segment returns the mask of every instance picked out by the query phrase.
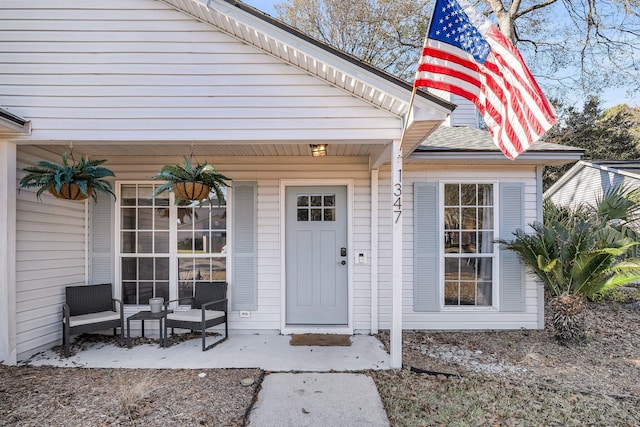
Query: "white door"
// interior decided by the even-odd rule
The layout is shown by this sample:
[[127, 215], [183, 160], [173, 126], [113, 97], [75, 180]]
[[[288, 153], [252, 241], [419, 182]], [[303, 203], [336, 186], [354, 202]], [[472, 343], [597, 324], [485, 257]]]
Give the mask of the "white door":
[[331, 186], [295, 187], [286, 188], [286, 325], [348, 325], [348, 267], [346, 186]]

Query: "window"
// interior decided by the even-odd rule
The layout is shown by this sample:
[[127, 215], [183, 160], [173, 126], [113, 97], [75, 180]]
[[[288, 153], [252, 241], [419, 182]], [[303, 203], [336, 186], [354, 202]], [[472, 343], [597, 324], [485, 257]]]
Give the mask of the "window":
[[332, 221], [336, 221], [336, 213], [335, 204], [336, 198], [335, 194], [311, 194], [306, 193], [302, 194], [297, 194], [297, 222], [303, 222]]
[[[162, 296], [165, 300], [193, 296], [195, 281], [226, 281], [227, 259], [226, 206], [211, 206], [208, 202], [177, 206], [173, 201], [173, 196], [167, 193], [155, 198], [150, 198], [158, 184], [138, 183], [121, 183], [119, 189], [119, 265], [122, 289], [122, 299], [124, 304], [148, 304], [149, 298]], [[177, 266], [177, 274], [172, 272], [171, 266]]]
[[443, 231], [444, 263], [444, 303], [445, 307], [458, 306], [493, 306], [493, 265], [495, 256], [493, 243], [495, 226], [494, 201], [494, 183], [444, 183], [444, 227]]

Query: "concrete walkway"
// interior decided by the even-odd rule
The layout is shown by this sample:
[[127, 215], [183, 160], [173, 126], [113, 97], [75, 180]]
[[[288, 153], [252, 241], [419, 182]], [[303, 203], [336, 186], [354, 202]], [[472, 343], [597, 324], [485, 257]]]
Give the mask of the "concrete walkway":
[[249, 417], [250, 427], [341, 427], [345, 426], [388, 427], [389, 422], [374, 382], [370, 377], [362, 374], [334, 373], [275, 373], [266, 376]]

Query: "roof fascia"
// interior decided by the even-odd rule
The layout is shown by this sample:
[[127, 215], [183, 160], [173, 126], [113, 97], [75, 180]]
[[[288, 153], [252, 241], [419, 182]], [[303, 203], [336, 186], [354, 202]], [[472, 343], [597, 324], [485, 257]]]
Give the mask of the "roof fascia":
[[540, 163], [551, 161], [555, 163], [561, 162], [568, 163], [580, 160], [581, 153], [573, 152], [526, 152], [519, 155], [516, 160], [508, 160], [502, 153], [490, 152], [476, 152], [470, 151], [466, 152], [446, 151], [422, 151], [415, 152], [409, 156], [408, 160], [453, 161], [451, 160], [470, 161], [500, 161], [509, 162], [509, 164]]
[[31, 121], [14, 114], [1, 107], [0, 108], [0, 126], [25, 134], [30, 134], [31, 130]]

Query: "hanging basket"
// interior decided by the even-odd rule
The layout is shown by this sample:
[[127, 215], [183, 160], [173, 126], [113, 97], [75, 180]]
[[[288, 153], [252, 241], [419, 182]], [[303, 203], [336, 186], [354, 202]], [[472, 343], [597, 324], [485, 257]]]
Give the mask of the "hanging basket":
[[200, 201], [207, 198], [210, 192], [210, 187], [201, 182], [178, 182], [173, 184], [172, 188], [177, 198], [184, 200], [196, 201]]
[[54, 197], [62, 199], [80, 201], [87, 199], [92, 194], [93, 190], [92, 188], [88, 188], [87, 193], [89, 194], [84, 194], [80, 189], [78, 185], [72, 182], [61, 184], [60, 192], [56, 191], [55, 186], [50, 187], [49, 191]]

